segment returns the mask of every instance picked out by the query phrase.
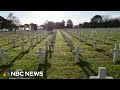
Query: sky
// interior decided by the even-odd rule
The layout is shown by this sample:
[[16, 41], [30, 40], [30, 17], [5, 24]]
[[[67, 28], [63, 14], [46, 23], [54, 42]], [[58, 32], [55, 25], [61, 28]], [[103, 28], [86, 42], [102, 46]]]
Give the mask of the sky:
[[10, 14], [8, 13], [13, 13], [14, 16], [18, 17], [21, 23], [22, 24], [24, 24], [28, 23], [26, 24], [34, 23], [38, 25], [39, 26], [43, 24], [43, 22], [44, 24], [46, 20], [56, 22], [62, 22], [60, 21], [65, 20], [66, 23], [68, 19], [71, 19], [73, 23], [73, 25], [78, 25], [79, 23], [88, 22], [90, 21], [93, 16], [98, 15], [109, 15], [111, 17], [119, 17], [120, 15], [120, 11], [0, 11], [0, 16], [3, 16], [4, 18], [8, 18], [6, 17]]

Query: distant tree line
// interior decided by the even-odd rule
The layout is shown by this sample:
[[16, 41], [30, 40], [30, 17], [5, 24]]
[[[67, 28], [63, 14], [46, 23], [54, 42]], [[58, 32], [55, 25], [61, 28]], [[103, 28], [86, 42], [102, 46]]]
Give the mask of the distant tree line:
[[[84, 22], [82, 25], [81, 23], [78, 25], [74, 26], [74, 28], [106, 28], [110, 27], [108, 28], [116, 27], [120, 27], [120, 17], [116, 18], [110, 18], [107, 16], [106, 16], [97, 15], [93, 16], [93, 18], [91, 18], [90, 22]], [[32, 30], [37, 30], [38, 25], [34, 23], [26, 24], [22, 25], [21, 26], [20, 21], [16, 16], [12, 16], [14, 15], [10, 13], [8, 16], [8, 17], [10, 17], [5, 19], [4, 17], [0, 16], [0, 29], [8, 29], [9, 31], [13, 31], [13, 28], [15, 32], [18, 28], [24, 28], [25, 31], [26, 28], [30, 28]], [[73, 28], [73, 24], [72, 20], [69, 19], [69, 21], [68, 19], [65, 26], [65, 21], [63, 20], [60, 22], [47, 21], [42, 25], [39, 26], [44, 28], [43, 29], [51, 30], [56, 29], [71, 28]]]
[[18, 26], [14, 23], [13, 22], [13, 21], [3, 18], [5, 17], [0, 16], [0, 29], [4, 29], [2, 28], [9, 29], [11, 31], [14, 29], [18, 29]]
[[37, 30], [37, 24], [32, 23], [28, 24], [21, 25], [20, 22], [20, 20], [15, 16], [11, 13], [9, 13], [8, 17], [5, 19], [4, 17], [0, 16], [0, 29], [8, 29], [9, 31], [13, 31], [14, 30], [15, 31], [20, 28], [24, 28], [24, 30], [27, 28], [31, 28], [31, 30]]
[[120, 27], [120, 18], [119, 17], [117, 18], [111, 18], [104, 16], [99, 15], [95, 15], [93, 18], [92, 17], [90, 22], [84, 22], [83, 24], [79, 24], [79, 27], [82, 28], [107, 28], [110, 27], [108, 28], [116, 27]]
[[66, 27], [65, 25], [65, 21], [63, 19], [62, 22], [58, 22], [48, 21], [45, 23], [43, 24], [45, 25], [40, 25], [44, 28], [43, 29], [51, 30], [56, 29], [68, 28], [72, 28], [73, 26], [73, 22], [69, 19], [67, 22]]

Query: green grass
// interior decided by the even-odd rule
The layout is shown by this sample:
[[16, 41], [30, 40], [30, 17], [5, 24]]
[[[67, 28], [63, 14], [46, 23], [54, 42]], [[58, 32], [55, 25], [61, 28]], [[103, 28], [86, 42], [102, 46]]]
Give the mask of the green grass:
[[[97, 43], [97, 49], [95, 50], [93, 49], [92, 42], [92, 33], [90, 36], [88, 40], [86, 46], [81, 40], [81, 42], [77, 39], [70, 35], [65, 32], [63, 33], [71, 40], [72, 40], [76, 48], [77, 44], [83, 52], [79, 53], [81, 54], [80, 57], [81, 62], [79, 64], [75, 64], [75, 55], [71, 52], [69, 47], [62, 36], [59, 30], [57, 32], [56, 39], [54, 43], [54, 48], [45, 55], [43, 55], [43, 63], [39, 64], [38, 59], [38, 55], [37, 55], [33, 52], [38, 51], [39, 47], [43, 47], [42, 48], [45, 52], [45, 44], [46, 38], [36, 44], [36, 37], [34, 40], [34, 47], [30, 47], [31, 44], [30, 43], [26, 38], [25, 43], [25, 48], [26, 52], [22, 53], [21, 54], [21, 49], [20, 42], [21, 44], [20, 36], [19, 39], [20, 41], [16, 43], [17, 47], [13, 48], [12, 45], [13, 44], [8, 44], [8, 42], [1, 39], [0, 40], [0, 44], [5, 50], [8, 55], [7, 58], [7, 64], [6, 66], [2, 66], [1, 59], [1, 55], [0, 58], [0, 79], [4, 79], [9, 77], [3, 77], [3, 72], [6, 71], [13, 71], [17, 69], [21, 69], [27, 71], [41, 71], [41, 69], [44, 73], [43, 77], [29, 77], [27, 78], [40, 79], [89, 79], [89, 76], [94, 76], [98, 74], [98, 67], [106, 67], [107, 76], [111, 76], [116, 79], [119, 79], [120, 77], [120, 64], [114, 64], [112, 60], [113, 58], [113, 52], [109, 51], [112, 49], [113, 49], [115, 44], [117, 44], [116, 41], [120, 39], [120, 34], [117, 35], [112, 37], [112, 41], [107, 39], [105, 44], [102, 43], [102, 39], [98, 36], [95, 38], [100, 41], [98, 45]], [[120, 53], [119, 56], [118, 60], [120, 61]]]

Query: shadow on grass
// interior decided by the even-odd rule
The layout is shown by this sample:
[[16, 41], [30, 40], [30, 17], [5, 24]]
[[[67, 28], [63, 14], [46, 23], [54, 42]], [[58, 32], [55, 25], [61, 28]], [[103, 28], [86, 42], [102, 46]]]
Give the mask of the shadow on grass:
[[31, 49], [33, 49], [37, 44], [37, 42], [34, 46], [33, 45]]
[[91, 74], [91, 72], [93, 76], [94, 74], [96, 77], [97, 73], [93, 70], [91, 68], [91, 64], [87, 63], [89, 62], [83, 61], [81, 61], [78, 63], [77, 64], [84, 72], [88, 78], [89, 78], [89, 77]]
[[97, 52], [100, 52], [111, 58], [114, 58], [112, 57], [113, 55], [106, 52], [105, 50], [101, 49], [96, 49]]
[[1, 47], [4, 46], [10, 45], [8, 44], [10, 43], [2, 45], [1, 46]]
[[5, 52], [17, 47], [19, 47], [19, 45], [17, 45], [17, 46], [9, 48], [6, 50], [5, 51]]
[[48, 51], [45, 56], [45, 63], [43, 64], [39, 64], [38, 69], [38, 71], [43, 71], [43, 77], [39, 76], [41, 77], [35, 77], [35, 79], [47, 79], [47, 71], [49, 67], [50, 69], [51, 65], [52, 64], [48, 63]]
[[[70, 48], [70, 52], [72, 52], [72, 50], [75, 50], [75, 47], [73, 46], [71, 47]], [[75, 53], [74, 52], [74, 54], [75, 54]]]
[[53, 58], [52, 57], [53, 50], [49, 50], [51, 51], [48, 51], [49, 55], [49, 59]]
[[87, 44], [89, 43], [85, 44], [93, 48], [93, 45], [91, 44]]
[[25, 43], [30, 42], [28, 41], [30, 40], [23, 42]]
[[20, 59], [19, 60], [27, 53], [28, 53], [28, 51], [32, 48], [30, 47], [29, 46], [28, 50], [27, 50], [24, 52], [22, 52], [18, 55], [12, 60], [11, 61], [9, 64], [0, 66], [0, 67], [2, 70], [0, 72], [2, 73], [4, 70], [13, 66], [12, 63], [14, 63], [16, 59]]
[[105, 43], [103, 44], [114, 46], [114, 45], [109, 43]]
[[116, 41], [118, 40], [110, 39], [112, 41]]

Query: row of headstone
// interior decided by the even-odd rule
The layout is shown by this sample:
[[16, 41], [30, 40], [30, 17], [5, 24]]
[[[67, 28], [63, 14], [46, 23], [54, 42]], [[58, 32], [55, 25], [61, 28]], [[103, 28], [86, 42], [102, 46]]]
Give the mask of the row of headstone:
[[[95, 33], [93, 36], [93, 48], [96, 49], [97, 42]], [[80, 40], [79, 35], [73, 34], [69, 32], [65, 32], [68, 33], [70, 35], [71, 35], [76, 38], [76, 39]], [[83, 38], [84, 44], [87, 44], [88, 36], [86, 35], [84, 36], [83, 34]], [[73, 36], [73, 35], [74, 35], [75, 36]]]
[[71, 52], [74, 48], [74, 43], [71, 41], [73, 40], [71, 40], [61, 31], [60, 31], [65, 41], [70, 48], [70, 50]]
[[[112, 37], [113, 36], [111, 36], [113, 32], [115, 36], [116, 35], [120, 32], [120, 30], [118, 29], [112, 29], [114, 30], [108, 29], [90, 29], [92, 30], [88, 29], [64, 29], [64, 31], [68, 33], [74, 37], [80, 40], [81, 40], [81, 38], [83, 38], [82, 41], [83, 40], [86, 45], [86, 36], [88, 40], [91, 34], [92, 35], [93, 33], [93, 41], [94, 39], [94, 35], [97, 36], [101, 36], [99, 37], [103, 39], [103, 44], [107, 43], [106, 42], [106, 40], [107, 36], [109, 41]], [[102, 36], [103, 36], [103, 37], [102, 38]]]
[[[46, 51], [42, 51], [42, 48], [40, 46], [39, 51], [36, 51], [35, 54], [39, 54], [39, 63], [42, 63], [42, 55], [47, 53], [48, 51], [51, 50], [52, 42], [55, 40], [56, 37], [56, 34], [57, 32], [54, 32], [53, 35], [50, 37], [51, 38], [49, 42], [48, 41], [46, 41]], [[51, 42], [51, 43], [48, 43]], [[52, 37], [52, 38], [51, 37]], [[49, 40], [49, 39], [48, 40]]]
[[[56, 40], [56, 35], [57, 31], [56, 31], [47, 39], [46, 44], [46, 51], [50, 51], [51, 51], [51, 50], [54, 46], [55, 38]], [[50, 50], [48, 50], [48, 49], [49, 49]]]
[[[0, 51], [0, 55], [2, 59], [2, 65], [6, 65], [6, 60], [7, 56], [6, 52], [2, 49]], [[10, 41], [12, 38], [12, 42], [14, 48], [16, 45], [17, 40], [15, 40], [15, 36], [12, 37], [10, 34], [8, 37], [8, 42], [11, 43]], [[21, 51], [24, 52], [24, 45], [25, 47], [24, 41], [25, 37], [24, 39], [24, 35], [25, 34], [21, 33], [22, 37], [21, 47]], [[31, 40], [31, 44], [33, 47], [33, 37]], [[46, 36], [45, 37], [48, 35], [46, 34], [45, 33]], [[44, 33], [43, 32], [43, 34], [44, 34]]]
[[[116, 63], [118, 62], [118, 54], [120, 51], [120, 41], [117, 41], [118, 43], [119, 44], [114, 46], [116, 47], [112, 50], [110, 51], [113, 51], [113, 62]], [[94, 42], [93, 40], [93, 46], [95, 50], [96, 48], [96, 44], [99, 42], [97, 42], [95, 33], [94, 32], [93, 38]], [[104, 31], [104, 37], [103, 41], [105, 44], [105, 39], [106, 35], [105, 37], [106, 33]], [[70, 34], [70, 33], [69, 32], [69, 34]]]
[[[81, 51], [82, 53], [82, 50], [80, 50], [79, 46], [76, 46], [76, 49], [71, 51], [74, 53], [75, 53], [75, 63], [79, 63], [80, 62], [79, 55]], [[73, 45], [74, 44], [70, 41], [72, 40], [69, 40], [67, 36], [61, 31], [60, 31], [63, 37], [68, 45], [69, 46]], [[71, 48], [71, 47], [70, 46], [70, 48]]]

